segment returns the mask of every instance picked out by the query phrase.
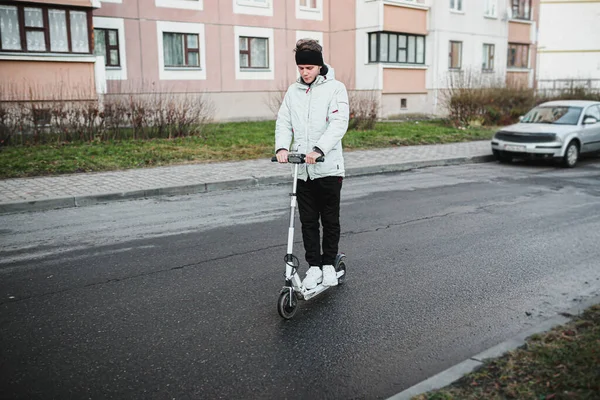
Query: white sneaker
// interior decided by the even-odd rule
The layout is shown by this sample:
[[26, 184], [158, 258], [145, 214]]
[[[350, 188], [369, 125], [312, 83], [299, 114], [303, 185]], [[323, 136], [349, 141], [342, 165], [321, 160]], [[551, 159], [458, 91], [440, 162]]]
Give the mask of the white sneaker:
[[303, 282], [304, 287], [308, 290], [316, 288], [318, 284], [323, 281], [323, 274], [321, 268], [315, 266], [311, 266], [307, 272], [305, 278]]
[[323, 276], [322, 283], [323, 281], [323, 286], [336, 286], [338, 283], [337, 274], [333, 265], [324, 265], [323, 268]]

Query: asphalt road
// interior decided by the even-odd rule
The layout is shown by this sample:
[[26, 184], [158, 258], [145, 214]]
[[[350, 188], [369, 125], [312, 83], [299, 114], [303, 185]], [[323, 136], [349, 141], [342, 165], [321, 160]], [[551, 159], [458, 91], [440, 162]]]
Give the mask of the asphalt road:
[[[600, 292], [600, 162], [594, 158], [569, 171], [545, 164], [481, 164], [425, 169], [399, 174], [347, 179], [343, 188], [341, 249], [348, 255], [347, 282], [302, 305], [292, 321], [281, 320], [276, 311], [277, 295], [283, 283], [283, 259], [288, 221], [289, 187], [281, 186], [114, 203], [75, 209], [0, 216], [0, 397], [15, 399], [367, 399], [386, 398]], [[303, 259], [298, 228], [296, 253]]]

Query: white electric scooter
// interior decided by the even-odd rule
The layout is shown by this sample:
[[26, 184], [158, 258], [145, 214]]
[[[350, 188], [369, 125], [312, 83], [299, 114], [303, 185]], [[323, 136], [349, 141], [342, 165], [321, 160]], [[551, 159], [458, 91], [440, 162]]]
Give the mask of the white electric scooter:
[[[295, 215], [295, 211], [297, 204], [297, 198], [296, 194], [299, 165], [305, 163], [305, 154], [290, 153], [288, 156], [288, 163], [294, 164], [293, 183], [292, 187], [290, 221], [288, 232], [287, 253], [284, 258], [285, 264], [285, 283], [281, 291], [278, 301], [278, 311], [281, 317], [287, 319], [291, 319], [295, 314], [297, 310], [299, 300], [309, 300], [329, 288], [320, 284], [316, 287], [309, 290], [305, 288], [301, 280], [297, 271], [300, 264], [299, 260], [293, 253]], [[346, 273], [346, 262], [344, 253], [339, 253], [336, 257], [334, 265], [337, 275], [339, 285], [343, 284]], [[320, 162], [324, 162], [324, 157], [320, 157], [315, 161]], [[270, 161], [277, 162], [277, 158], [273, 157]]]

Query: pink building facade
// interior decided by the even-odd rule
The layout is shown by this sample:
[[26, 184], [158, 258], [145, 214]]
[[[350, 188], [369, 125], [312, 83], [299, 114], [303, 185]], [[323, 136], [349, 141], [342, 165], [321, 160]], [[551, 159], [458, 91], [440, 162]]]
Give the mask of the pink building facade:
[[[299, 38], [314, 38], [323, 45], [325, 61], [334, 67], [338, 79], [344, 82], [350, 91], [374, 91], [380, 98], [382, 117], [409, 112], [434, 113], [438, 86], [433, 71], [453, 69], [445, 57], [438, 57], [431, 49], [439, 48], [435, 34], [440, 13], [455, 12], [455, 4], [472, 3], [476, 0], [54, 0], [0, 1], [0, 73], [1, 100], [51, 100], [59, 98], [78, 100], [100, 99], [104, 96], [136, 95], [160, 92], [177, 93], [206, 93], [214, 105], [216, 120], [241, 120], [274, 118], [269, 99], [278, 96], [297, 76], [292, 49]], [[506, 22], [506, 40], [530, 43], [532, 24]], [[512, 73], [511, 79], [527, 80], [532, 64]], [[473, 13], [467, 17], [479, 20], [484, 16]], [[436, 19], [432, 9], [438, 12]]]

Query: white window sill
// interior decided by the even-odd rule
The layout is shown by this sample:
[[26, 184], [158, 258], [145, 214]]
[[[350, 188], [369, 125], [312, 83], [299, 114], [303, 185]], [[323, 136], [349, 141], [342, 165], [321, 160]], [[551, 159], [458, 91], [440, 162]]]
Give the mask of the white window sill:
[[488, 15], [484, 15], [484, 18], [489, 19], [496, 20], [499, 18], [496, 16]]
[[202, 71], [202, 68], [198, 67], [164, 67], [164, 70], [167, 71]]
[[384, 0], [383, 4], [406, 7], [407, 8], [411, 8], [423, 10], [429, 10], [430, 8], [431, 7], [422, 4], [408, 1], [400, 0]]
[[169, 8], [184, 9], [203, 11], [203, 0], [155, 0], [155, 7]]
[[454, 14], [458, 14], [463, 15], [465, 14], [465, 11], [450, 9], [450, 12]]
[[237, 0], [237, 4], [240, 6], [246, 7], [265, 8], [270, 8], [270, 4], [268, 2], [264, 4], [262, 4], [251, 2], [247, 2], [239, 0]]
[[482, 72], [484, 74], [491, 74], [495, 73], [495, 70], [491, 69], [482, 69], [481, 73]]
[[507, 72], [529, 72], [532, 70], [529, 68], [524, 68], [508, 67], [507, 70]]
[[269, 68], [240, 68], [240, 70], [239, 71], [243, 73], [245, 72], [254, 73], [272, 73], [273, 71]]
[[420, 64], [404, 64], [384, 63], [378, 63], [381, 64], [384, 69], [419, 69], [424, 70], [428, 69], [428, 66]]
[[299, 7], [299, 10], [303, 12], [320, 13], [322, 12], [322, 10], [318, 8], [303, 7]]
[[29, 61], [44, 61], [67, 62], [71, 62], [96, 63], [96, 57], [92, 55], [86, 54], [81, 55], [73, 54], [47, 53], [48, 54], [30, 53], [16, 53], [0, 52], [0, 60]]
[[530, 20], [518, 19], [510, 19], [509, 22], [519, 23], [523, 24], [532, 25], [534, 21]]
[[272, 1], [269, 1], [265, 4], [258, 4], [251, 2], [247, 2], [239, 0], [233, 0], [233, 10], [234, 14], [258, 15], [261, 16], [273, 16], [273, 6]]

